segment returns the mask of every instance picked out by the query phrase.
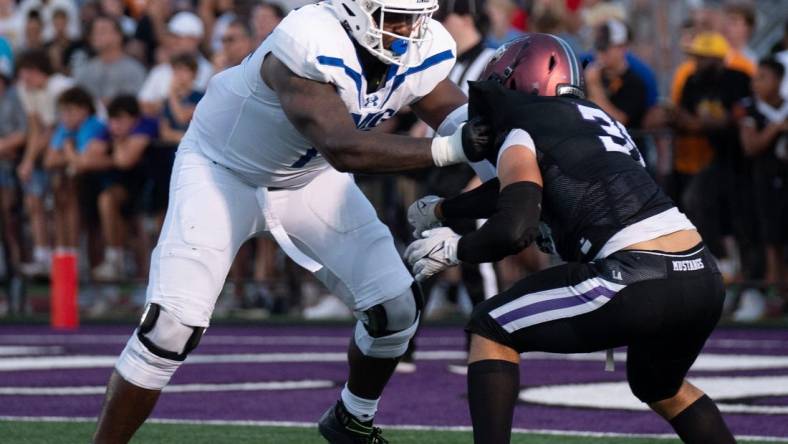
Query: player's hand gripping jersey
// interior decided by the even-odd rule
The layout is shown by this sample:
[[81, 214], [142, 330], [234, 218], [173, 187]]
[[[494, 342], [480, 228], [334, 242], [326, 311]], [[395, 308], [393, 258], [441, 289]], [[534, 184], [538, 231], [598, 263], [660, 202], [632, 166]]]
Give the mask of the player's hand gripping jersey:
[[265, 56], [272, 54], [298, 76], [320, 82], [333, 84], [359, 129], [371, 129], [428, 93], [447, 76], [454, 63], [455, 43], [448, 33], [438, 22], [432, 21], [429, 26], [433, 38], [424, 44], [410, 49], [419, 51], [420, 64], [414, 67], [390, 65], [385, 82], [377, 91], [367, 93], [367, 85], [353, 41], [338, 20], [331, 5], [322, 1], [315, 5], [305, 6], [289, 14], [263, 43], [244, 62], [213, 77], [205, 95], [198, 105], [183, 143], [196, 148], [205, 156], [239, 174], [254, 185], [284, 188], [302, 187], [329, 165], [307, 139], [288, 121], [275, 92], [270, 89], [261, 78], [260, 69]]
[[680, 230], [695, 228], [661, 190], [644, 168], [645, 163], [625, 128], [590, 101], [569, 97], [542, 97], [504, 88], [496, 81], [474, 82], [470, 90], [469, 117], [480, 115], [489, 120], [498, 136], [485, 157], [496, 166], [502, 152], [511, 146], [520, 145], [534, 148], [543, 181], [542, 220], [551, 230], [556, 252], [566, 261], [587, 261], [606, 256], [626, 246]]

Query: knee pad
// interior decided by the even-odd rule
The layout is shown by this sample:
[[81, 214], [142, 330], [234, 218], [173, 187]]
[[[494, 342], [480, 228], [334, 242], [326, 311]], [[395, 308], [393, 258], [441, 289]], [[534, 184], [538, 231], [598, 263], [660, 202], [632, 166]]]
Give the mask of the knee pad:
[[205, 327], [198, 327], [186, 326], [156, 303], [149, 303], [136, 334], [141, 343], [152, 353], [163, 358], [182, 362], [186, 357], [198, 344], [205, 330]]
[[355, 329], [355, 343], [364, 355], [377, 358], [396, 358], [401, 356], [405, 353], [410, 339], [414, 336], [418, 326], [421, 307], [421, 294], [418, 287], [414, 284], [409, 290], [394, 298], [364, 311]]
[[147, 308], [139, 327], [129, 340], [115, 366], [119, 374], [130, 383], [145, 388], [153, 390], [160, 390], [168, 383], [171, 377], [186, 357], [197, 345], [205, 330], [205, 327], [194, 327], [184, 325], [173, 316], [157, 304], [151, 303]]

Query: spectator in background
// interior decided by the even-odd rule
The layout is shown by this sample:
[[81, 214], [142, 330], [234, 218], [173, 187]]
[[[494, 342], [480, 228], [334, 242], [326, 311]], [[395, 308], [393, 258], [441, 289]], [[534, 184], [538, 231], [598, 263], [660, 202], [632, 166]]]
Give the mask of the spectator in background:
[[55, 130], [44, 160], [44, 167], [52, 173], [52, 185], [55, 202], [55, 243], [57, 247], [74, 250], [79, 248], [80, 222], [80, 208], [78, 178], [82, 175], [89, 172], [105, 170], [111, 166], [105, 156], [107, 149], [106, 143], [101, 138], [106, 130], [104, 126], [95, 114], [94, 100], [87, 91], [79, 87], [73, 87], [63, 92], [58, 99], [59, 115], [59, 122]]
[[[151, 143], [158, 138], [158, 125], [155, 120], [142, 117], [135, 96], [125, 95], [113, 99], [108, 106], [109, 121], [107, 133], [103, 136], [109, 147], [108, 155], [114, 170], [105, 174], [102, 181], [104, 185], [98, 195], [98, 211], [105, 245], [103, 262], [93, 269], [93, 278], [100, 281], [116, 281], [123, 278], [125, 269], [124, 258], [125, 236], [131, 226], [126, 222], [139, 206], [139, 201], [146, 183], [147, 173], [143, 165], [146, 151]], [[150, 246], [147, 242], [145, 236], [139, 236], [141, 259], [147, 260]], [[147, 266], [143, 266], [142, 269], [147, 270]]]
[[167, 36], [167, 21], [171, 14], [171, 5], [169, 0], [150, 0], [145, 3], [144, 14], [140, 18], [133, 39], [130, 44], [129, 50], [132, 55], [143, 61], [146, 66], [152, 66], [157, 63], [156, 54], [157, 48], [162, 46]]
[[53, 16], [55, 11], [62, 10], [66, 12], [68, 16], [68, 36], [72, 39], [78, 38], [80, 34], [79, 11], [77, 7], [77, 2], [72, 0], [22, 0], [19, 4], [18, 9], [20, 14], [24, 17], [30, 18], [29, 12], [34, 10], [38, 11], [43, 27], [43, 41], [50, 41], [54, 36]]
[[739, 257], [733, 251], [732, 243], [723, 244], [723, 237], [734, 233], [737, 246], [742, 252], [742, 267], [750, 269], [749, 261], [753, 238], [751, 229], [755, 224], [748, 219], [752, 214], [748, 163], [744, 161], [738, 135], [737, 117], [734, 113], [735, 106], [743, 99], [750, 96], [750, 79], [746, 74], [726, 67], [724, 61], [729, 48], [724, 37], [718, 33], [704, 32], [694, 38], [688, 52], [693, 58], [697, 71], [688, 78], [682, 91], [679, 108], [674, 122], [678, 131], [705, 137], [712, 149], [709, 164], [697, 174], [690, 178], [682, 197], [687, 214], [698, 228], [713, 254], [718, 258], [727, 258], [719, 266], [728, 279], [739, 277]]
[[14, 73], [14, 57], [13, 50], [8, 40], [4, 37], [0, 37], [0, 73]]
[[12, 85], [11, 76], [11, 71], [0, 68], [0, 215], [2, 219], [2, 242], [5, 247], [9, 277], [19, 273], [22, 259], [21, 228], [17, 210], [19, 190], [19, 185], [15, 170], [18, 161], [25, 145], [27, 126], [26, 115], [21, 112], [22, 106], [16, 91]]
[[90, 46], [88, 39], [87, 32], [90, 28], [93, 21], [99, 14], [97, 3], [87, 2], [82, 4], [80, 11], [80, 17], [81, 29], [87, 31], [76, 38], [71, 38], [71, 43], [65, 50], [62, 57], [64, 65], [64, 73], [69, 76], [73, 75], [72, 73], [79, 69], [94, 55]]
[[[168, 25], [168, 30], [172, 35], [171, 56], [188, 55], [196, 60], [197, 68], [193, 89], [203, 93], [214, 70], [211, 65], [198, 50], [204, 34], [202, 21], [195, 14], [188, 12], [180, 12], [172, 17]], [[173, 68], [170, 63], [163, 63], [153, 68], [146, 79], [138, 95], [144, 114], [153, 116], [158, 114], [163, 107], [172, 91], [171, 86], [173, 75]]]
[[24, 153], [17, 170], [25, 197], [25, 207], [30, 223], [33, 246], [33, 255], [32, 262], [22, 266], [23, 273], [29, 276], [48, 276], [51, 253], [44, 208], [44, 199], [49, 187], [49, 179], [47, 173], [41, 169], [42, 154], [46, 151], [56, 122], [57, 101], [61, 93], [73, 85], [73, 80], [54, 72], [46, 52], [39, 50], [23, 52], [17, 62], [19, 82], [19, 94], [28, 123], [28, 134]]
[[583, 51], [582, 43], [579, 36], [575, 34], [573, 27], [575, 21], [575, 14], [568, 9], [566, 2], [560, 1], [543, 0], [533, 2], [531, 10], [529, 14], [530, 31], [535, 32], [554, 34], [558, 36], [568, 43], [576, 54], [581, 54]]
[[267, 1], [263, 1], [255, 5], [252, 11], [252, 17], [251, 21], [255, 47], [259, 45], [273, 30], [286, 15], [281, 6]]
[[625, 24], [617, 20], [610, 20], [595, 29], [594, 47], [597, 52], [594, 63], [588, 66], [585, 71], [585, 77], [588, 99], [594, 102], [615, 119], [631, 129], [640, 129], [642, 119], [648, 108], [646, 86], [639, 76], [634, 73], [626, 59], [629, 41], [629, 32]]
[[[682, 31], [682, 35], [688, 37], [691, 42], [699, 33], [714, 32], [718, 29], [723, 29], [728, 17], [737, 21], [741, 20], [737, 13], [727, 14], [720, 14], [720, 9], [713, 7], [701, 7], [693, 11], [693, 18]], [[680, 95], [687, 78], [696, 71], [695, 59], [690, 57], [676, 68], [671, 83], [670, 97], [674, 104], [678, 104]], [[755, 64], [737, 52], [731, 50], [727, 37], [725, 40], [728, 51], [725, 56], [725, 65], [729, 68], [740, 71], [751, 77], [755, 70]], [[683, 45], [683, 50], [687, 51], [688, 47]], [[744, 33], [734, 31], [735, 35]], [[752, 22], [754, 26], [754, 16]]]
[[200, 0], [198, 3], [198, 10], [199, 16], [202, 20], [206, 31], [205, 41], [212, 54], [222, 50], [221, 39], [230, 23], [237, 18], [234, 0]]
[[753, 98], [745, 102], [746, 116], [740, 123], [740, 136], [745, 155], [754, 158], [754, 193], [762, 239], [765, 244], [766, 260], [765, 281], [777, 291], [778, 285], [786, 283], [786, 269], [783, 249], [788, 238], [788, 102], [780, 94], [780, 84], [785, 74], [785, 67], [773, 58], [767, 58], [760, 62], [755, 76], [752, 81]]
[[523, 32], [515, 28], [512, 24], [512, 20], [518, 10], [516, 4], [511, 0], [486, 0], [485, 11], [489, 19], [490, 27], [486, 37], [486, 42], [487, 46], [494, 49], [507, 42], [522, 35]]
[[254, 50], [252, 34], [247, 22], [240, 19], [235, 19], [226, 28], [221, 38], [221, 51], [214, 54], [213, 61], [214, 71], [218, 72], [237, 65], [241, 63], [245, 57], [249, 55]]
[[755, 28], [755, 10], [753, 5], [748, 2], [744, 2], [740, 0], [736, 0], [726, 4], [723, 9], [724, 14], [723, 23], [721, 30], [729, 45], [729, 51], [727, 57], [727, 63], [730, 68], [737, 69], [752, 77], [755, 73], [757, 60], [757, 56], [753, 50], [748, 46]]
[[66, 58], [66, 53], [73, 43], [71, 39], [68, 35], [67, 28], [68, 20], [67, 13], [61, 9], [54, 11], [52, 19], [53, 23], [53, 38], [44, 45], [52, 62], [53, 68], [56, 72], [65, 73], [69, 72], [68, 60]]
[[21, 48], [25, 50], [40, 49], [44, 47], [45, 43], [43, 32], [43, 23], [39, 11], [35, 10], [30, 10], [27, 16], [27, 19], [24, 25], [24, 33]]
[[97, 55], [75, 72], [75, 79], [78, 85], [82, 86], [95, 98], [99, 100], [105, 105], [116, 96], [124, 94], [136, 94], [143, 84], [146, 74], [145, 69], [139, 62], [125, 54], [123, 50], [123, 34], [119, 22], [107, 16], [100, 16], [93, 21], [89, 33], [90, 43]]
[[467, 95], [468, 87], [468, 82], [477, 80], [482, 71], [494, 54], [495, 50], [487, 48], [484, 39], [490, 25], [489, 19], [484, 10], [484, 0], [442, 0], [439, 9], [435, 18], [440, 20], [457, 44], [457, 59], [455, 65], [449, 74], [448, 78], [462, 89]]
[[160, 120], [161, 138], [166, 142], [178, 145], [185, 133], [197, 104], [204, 94], [200, 91], [195, 90], [193, 86], [198, 69], [197, 61], [192, 55], [182, 54], [174, 57], [171, 62], [173, 73], [169, 94], [164, 106]]
[[0, 0], [0, 37], [6, 38], [12, 47], [17, 47], [20, 45], [22, 38], [23, 24], [17, 8], [16, 0]]
[[132, 37], [134, 34], [137, 27], [136, 21], [132, 18], [125, 14], [123, 0], [100, 0], [100, 14], [109, 17], [118, 23], [124, 37]]

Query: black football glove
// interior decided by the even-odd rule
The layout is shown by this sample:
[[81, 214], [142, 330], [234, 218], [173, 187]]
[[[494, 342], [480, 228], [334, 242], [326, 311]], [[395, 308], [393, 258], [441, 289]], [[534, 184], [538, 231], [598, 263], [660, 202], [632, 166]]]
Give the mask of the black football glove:
[[467, 159], [471, 162], [477, 162], [486, 158], [487, 154], [494, 149], [494, 132], [491, 124], [481, 117], [477, 116], [469, 120], [462, 128], [462, 143], [463, 151]]

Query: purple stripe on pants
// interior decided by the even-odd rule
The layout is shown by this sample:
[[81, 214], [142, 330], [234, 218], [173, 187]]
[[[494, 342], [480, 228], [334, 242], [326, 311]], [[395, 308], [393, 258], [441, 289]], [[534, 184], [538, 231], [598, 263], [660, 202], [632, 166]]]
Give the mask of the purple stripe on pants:
[[[592, 301], [601, 295], [610, 298], [616, 294], [616, 292], [603, 286], [598, 286], [586, 292], [579, 295], [572, 295], [567, 297], [548, 300], [535, 303], [517, 309], [503, 314], [495, 319], [500, 325], [504, 325], [515, 320], [519, 319], [543, 312], [566, 308], [583, 304]], [[527, 297], [530, 295], [525, 295], [521, 297]]]

